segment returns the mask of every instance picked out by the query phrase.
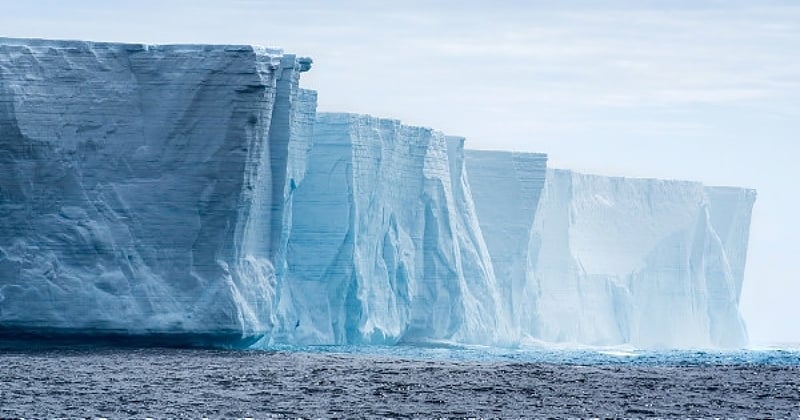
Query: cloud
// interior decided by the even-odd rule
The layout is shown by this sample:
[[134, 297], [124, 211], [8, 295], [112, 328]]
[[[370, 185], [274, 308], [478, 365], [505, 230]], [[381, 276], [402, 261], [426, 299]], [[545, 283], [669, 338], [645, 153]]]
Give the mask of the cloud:
[[669, 105], [679, 103], [735, 103], [757, 99], [798, 95], [797, 82], [800, 71], [800, 57], [785, 52], [793, 48], [800, 49], [800, 8], [766, 9], [743, 12], [707, 10], [667, 13], [640, 10], [584, 13], [576, 12], [520, 13], [527, 21], [523, 24], [512, 20], [501, 25], [501, 30], [490, 24], [466, 28], [432, 42], [425, 33], [405, 42], [434, 60], [493, 65], [515, 85], [528, 83], [538, 96], [547, 96], [551, 90], [566, 101], [575, 102], [576, 96], [584, 96], [585, 102], [613, 106]]

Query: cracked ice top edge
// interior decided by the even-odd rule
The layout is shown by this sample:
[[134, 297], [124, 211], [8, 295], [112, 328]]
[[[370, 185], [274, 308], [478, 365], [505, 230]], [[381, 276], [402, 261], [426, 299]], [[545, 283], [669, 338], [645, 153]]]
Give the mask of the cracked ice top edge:
[[278, 66], [282, 57], [294, 57], [301, 72], [307, 71], [311, 66], [313, 59], [286, 53], [283, 49], [274, 47], [267, 47], [249, 44], [212, 44], [190, 43], [176, 43], [154, 44], [131, 42], [85, 41], [86, 40], [64, 39], [60, 40], [37, 38], [24, 38], [0, 37], [0, 45], [33, 48], [53, 48], [66, 49], [70, 48], [79, 49], [83, 48], [90, 49], [111, 49], [116, 48], [131, 51], [155, 51], [189, 53], [212, 52], [251, 52], [258, 56], [268, 58], [271, 63]]
[[615, 175], [615, 176], [583, 172], [570, 169], [556, 168], [548, 167], [548, 173], [555, 175], [568, 176], [573, 179], [594, 180], [606, 180], [610, 182], [630, 182], [655, 183], [667, 185], [671, 184], [676, 185], [700, 187], [704, 188], [737, 191], [741, 191], [754, 197], [757, 193], [756, 189], [744, 187], [707, 185], [701, 181], [670, 178], [665, 178], [629, 176], [623, 176]]
[[453, 137], [458, 136], [449, 136], [441, 131], [434, 129], [430, 127], [406, 124], [399, 119], [374, 116], [369, 114], [342, 112], [318, 112], [316, 120], [323, 124], [360, 126], [393, 127], [422, 132], [432, 136]]

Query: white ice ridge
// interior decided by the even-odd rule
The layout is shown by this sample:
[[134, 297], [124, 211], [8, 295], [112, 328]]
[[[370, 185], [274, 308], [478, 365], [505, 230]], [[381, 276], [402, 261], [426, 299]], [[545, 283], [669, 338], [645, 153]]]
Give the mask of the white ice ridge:
[[315, 93], [298, 90], [299, 73], [308, 69], [310, 61], [270, 49], [229, 45], [146, 45], [0, 38], [0, 329], [104, 334], [187, 334], [197, 340], [247, 342], [272, 329], [276, 266], [285, 265], [281, 252], [285, 245], [283, 222], [291, 218], [284, 204], [302, 173], [316, 101]]

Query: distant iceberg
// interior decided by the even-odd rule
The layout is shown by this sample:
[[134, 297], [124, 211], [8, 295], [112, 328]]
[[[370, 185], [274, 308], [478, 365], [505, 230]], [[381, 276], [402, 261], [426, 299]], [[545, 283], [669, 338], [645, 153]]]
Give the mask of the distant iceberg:
[[[539, 185], [546, 172], [546, 180], [541, 191], [521, 192], [524, 181], [509, 180], [509, 192], [504, 195], [501, 188], [472, 188], [478, 214], [492, 254], [510, 259], [499, 266], [518, 268], [511, 274], [513, 295], [517, 300], [513, 307], [521, 309], [518, 319], [522, 334], [540, 341], [607, 346], [629, 344], [640, 348], [741, 347], [747, 345], [747, 333], [738, 310], [752, 207], [755, 199], [755, 191], [735, 188], [709, 188], [693, 182], [634, 179], [586, 175], [564, 170], [541, 169], [527, 179], [529, 185]], [[466, 155], [471, 179], [486, 179], [497, 173], [491, 168], [501, 166], [498, 153], [473, 152]], [[508, 229], [506, 220], [521, 221], [526, 203], [539, 202], [531, 224]], [[516, 168], [522, 156], [505, 154], [505, 167]], [[529, 160], [542, 159], [537, 155], [530, 155]]]
[[317, 93], [300, 87], [300, 76], [312, 62], [274, 49], [244, 46], [121, 44], [0, 38], [0, 339], [110, 340], [174, 345], [247, 346], [259, 339], [268, 344], [397, 344], [462, 343], [509, 346], [527, 342], [649, 348], [744, 347], [748, 337], [738, 310], [755, 192], [749, 189], [708, 187], [692, 182], [604, 177], [548, 168], [545, 154], [464, 150], [464, 139], [394, 120], [354, 114], [316, 113]]

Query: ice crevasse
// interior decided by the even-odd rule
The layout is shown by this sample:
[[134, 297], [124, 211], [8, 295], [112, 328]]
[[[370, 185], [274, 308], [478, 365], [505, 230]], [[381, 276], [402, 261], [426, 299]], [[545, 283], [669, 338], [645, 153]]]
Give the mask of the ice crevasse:
[[300, 88], [299, 78], [312, 62], [278, 50], [247, 46], [121, 44], [0, 38], [0, 337], [140, 340], [179, 345], [247, 346], [260, 339], [260, 344], [382, 344], [448, 342], [509, 346], [529, 342], [650, 347], [742, 347], [748, 338], [738, 309], [755, 191], [738, 188], [707, 187], [693, 182], [605, 177], [548, 168], [545, 154], [464, 150], [464, 139], [393, 120], [364, 115], [316, 112], [316, 92]]

